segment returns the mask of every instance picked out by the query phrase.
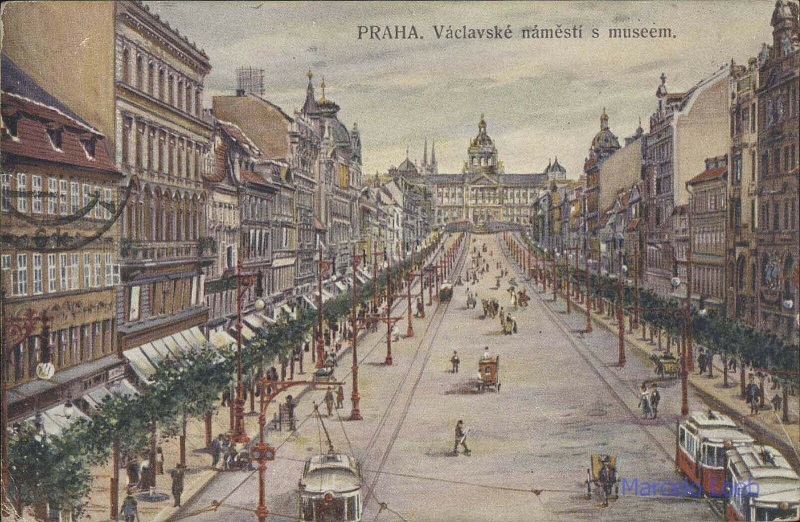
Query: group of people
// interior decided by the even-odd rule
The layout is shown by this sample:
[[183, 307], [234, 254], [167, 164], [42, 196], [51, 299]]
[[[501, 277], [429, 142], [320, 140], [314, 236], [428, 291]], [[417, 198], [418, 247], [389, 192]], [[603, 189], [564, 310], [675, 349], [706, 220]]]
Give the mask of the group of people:
[[652, 383], [649, 390], [648, 389], [645, 383], [642, 383], [640, 389], [640, 400], [637, 407], [642, 409], [643, 417], [646, 418], [657, 418], [658, 408], [660, 401], [660, 394], [656, 383]]
[[[334, 395], [332, 387], [328, 387], [324, 399], [328, 413], [328, 417], [331, 417], [334, 407]], [[344, 396], [344, 391], [342, 385], [339, 385], [336, 390], [335, 405], [335, 409], [339, 409], [343, 408]]]
[[[149, 456], [145, 455], [140, 462], [135, 456], [129, 459], [126, 467], [128, 483], [128, 488], [146, 491], [150, 489], [152, 479], [150, 470], [151, 466], [151, 462]], [[164, 459], [163, 450], [160, 446], [156, 448], [155, 459], [155, 470], [156, 474], [164, 474]]]
[[499, 314], [501, 329], [505, 335], [509, 335], [516, 334], [518, 331], [516, 320], [501, 307]]
[[239, 451], [236, 443], [232, 442], [226, 434], [219, 434], [216, 438], [212, 440], [210, 447], [210, 451], [212, 458], [212, 462], [211, 467], [216, 470], [218, 462], [222, 461], [222, 469], [225, 470], [235, 469], [239, 464]]

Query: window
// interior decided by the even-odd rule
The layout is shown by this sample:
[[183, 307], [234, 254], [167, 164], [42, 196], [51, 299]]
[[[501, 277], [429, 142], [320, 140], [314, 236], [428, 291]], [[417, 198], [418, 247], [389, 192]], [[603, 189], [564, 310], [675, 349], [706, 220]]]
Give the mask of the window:
[[780, 173], [780, 150], [781, 149], [777, 148], [773, 151], [772, 159], [773, 157], [773, 174], [775, 175], [779, 175]]
[[788, 230], [791, 229], [789, 209], [790, 205], [788, 200], [784, 200], [784, 217], [783, 226], [784, 230]]
[[52, 147], [58, 151], [61, 151], [63, 139], [63, 128], [53, 128], [51, 129], [47, 129], [47, 133], [51, 143]]
[[179, 80], [177, 84], [177, 108], [180, 110], [184, 109], [183, 108], [183, 81]]
[[[32, 193], [32, 211], [35, 213], [42, 213], [43, 209], [42, 204], [42, 191], [43, 187], [42, 180], [41, 176], [35, 175], [31, 175]], [[788, 156], [788, 147], [787, 149], [787, 158]]]
[[152, 61], [150, 61], [148, 67], [148, 90], [147, 92], [152, 95], [154, 90], [154, 65]]
[[165, 71], [162, 69], [159, 70], [158, 89], [158, 99], [165, 100], [165, 94], [164, 90], [165, 84], [164, 77], [165, 79]]
[[128, 49], [124, 49], [122, 55], [122, 79], [124, 83], [129, 83], [130, 54]]
[[769, 156], [768, 152], [764, 152], [762, 155], [762, 167], [761, 171], [763, 177], [769, 174]]
[[94, 253], [94, 270], [92, 282], [92, 287], [100, 287], [100, 281], [102, 269], [101, 258], [101, 253]]
[[0, 257], [1, 261], [0, 267], [3, 271], [10, 270], [11, 266], [11, 256], [7, 254], [4, 254]]
[[755, 151], [751, 151], [751, 180], [755, 182], [756, 176], [756, 153]]
[[175, 102], [174, 97], [174, 76], [170, 75], [168, 79], [168, 101], [170, 105], [174, 105]]
[[70, 280], [70, 290], [75, 290], [79, 289], [79, 253], [72, 253], [71, 255], [69, 272]]
[[129, 321], [135, 321], [139, 319], [140, 296], [141, 288], [140, 286], [133, 286], [130, 290], [129, 315]]
[[33, 262], [33, 294], [37, 295], [43, 293], [43, 282], [42, 278], [43, 274], [42, 259], [42, 254], [32, 254]]
[[779, 222], [780, 206], [779, 202], [775, 202], [773, 208], [773, 230], [778, 232], [779, 228]]
[[87, 184], [83, 184], [82, 189], [82, 193], [83, 197], [82, 204], [84, 208], [89, 206], [90, 202], [91, 194], [91, 189], [89, 185]]
[[48, 266], [48, 292], [52, 293], [57, 291], [57, 275], [56, 254], [48, 254], [47, 262]]
[[749, 128], [750, 122], [750, 114], [749, 107], [745, 107], [742, 113], [742, 130], [746, 132]]
[[186, 112], [191, 113], [191, 108], [192, 90], [191, 86], [187, 84], [185, 92], [185, 108]]
[[27, 285], [28, 278], [27, 271], [27, 254], [17, 254], [17, 265], [12, 277], [12, 295], [28, 295]]
[[70, 182], [70, 212], [75, 214], [78, 210], [79, 206], [79, 184], [76, 182]]
[[143, 86], [143, 77], [144, 73], [143, 68], [143, 59], [141, 54], [137, 54], [136, 63], [136, 86], [140, 91]]
[[792, 165], [790, 162], [790, 146], [786, 146], [784, 149], [784, 170], [788, 172], [790, 169]]
[[91, 254], [87, 253], [84, 253], [83, 260], [84, 289], [88, 289], [91, 285]]
[[48, 214], [52, 215], [56, 215], [58, 193], [57, 186], [57, 180], [53, 178], [49, 178], [48, 181], [47, 206], [47, 210]]
[[68, 182], [65, 180], [60, 180], [59, 183], [60, 188], [59, 193], [59, 214], [67, 214], [67, 204]]
[[97, 140], [94, 136], [90, 138], [81, 139], [81, 143], [86, 155], [90, 159], [94, 159], [96, 151], [96, 144]]
[[3, 171], [2, 174], [2, 201], [1, 205], [2, 210], [9, 210], [9, 200], [11, 188], [11, 173]]
[[119, 265], [113, 263], [113, 255], [110, 253], [105, 253], [105, 286], [111, 286], [119, 284], [120, 278]]
[[135, 166], [139, 168], [144, 166], [143, 159], [142, 151], [143, 145], [143, 136], [145, 131], [145, 127], [142, 123], [138, 123], [136, 127], [135, 138]]
[[60, 265], [60, 288], [63, 292], [69, 289], [69, 280], [68, 271], [69, 269], [67, 259], [68, 259], [67, 254], [63, 253], [59, 255]]
[[127, 117], [124, 120], [122, 128], [122, 136], [120, 145], [121, 149], [121, 161], [123, 165], [129, 165], [129, 148], [130, 134], [132, 123], [132, 119]]
[[750, 128], [751, 133], [755, 133], [756, 131], [756, 119], [757, 121], [756, 103], [754, 102], [751, 106], [751, 111], [752, 117], [750, 121], [751, 129]]
[[107, 187], [104, 191], [104, 200], [107, 206], [104, 208], [103, 215], [105, 219], [109, 219], [113, 216], [110, 210], [109, 210], [112, 203], [113, 203], [112, 196], [112, 190]]
[[26, 174], [18, 172], [17, 175], [17, 184], [16, 188], [17, 192], [17, 211], [22, 212], [27, 212], [28, 207], [27, 202], [27, 194], [28, 196]]

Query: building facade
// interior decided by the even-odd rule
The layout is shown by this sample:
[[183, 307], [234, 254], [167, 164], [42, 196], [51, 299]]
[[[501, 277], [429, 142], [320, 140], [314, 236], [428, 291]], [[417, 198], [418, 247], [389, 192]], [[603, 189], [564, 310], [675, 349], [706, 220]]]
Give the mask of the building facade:
[[133, 186], [132, 194], [122, 218], [122, 282], [118, 294], [119, 346], [139, 379], [146, 382], [160, 358], [150, 344], [160, 339], [183, 347], [203, 342], [201, 330], [209, 319], [205, 302], [203, 269], [212, 262], [215, 253], [206, 233], [206, 206], [203, 176], [210, 161], [210, 147], [213, 125], [202, 109], [203, 82], [211, 68], [207, 55], [139, 2], [121, 2], [116, 5], [115, 16], [114, 74], [116, 89], [116, 162]]
[[[17, 420], [33, 416], [36, 411], [49, 418], [58, 404], [70, 400], [79, 401], [82, 396], [121, 377], [122, 361], [115, 349], [116, 317], [116, 285], [120, 283], [118, 218], [126, 196], [120, 193], [121, 174], [114, 164], [112, 150], [102, 134], [38, 84], [4, 55], [2, 59], [2, 213], [3, 231], [0, 235], [2, 290], [3, 351], [10, 350], [10, 365], [3, 365], [3, 380], [8, 387], [9, 420]], [[13, 326], [31, 313], [46, 320], [33, 321], [19, 345], [7, 346]], [[56, 372], [49, 378], [36, 374], [39, 363], [53, 363]]]
[[798, 121], [800, 71], [800, 29], [798, 19], [798, 3], [790, 0], [777, 0], [772, 16], [773, 40], [759, 69], [758, 108], [758, 151], [760, 155], [760, 167], [757, 185], [760, 220], [756, 233], [758, 253], [757, 307], [756, 322], [760, 327], [773, 330], [788, 338], [793, 338], [798, 330], [794, 318], [797, 312], [798, 268], [797, 231], [798, 227], [798, 147], [800, 143]]

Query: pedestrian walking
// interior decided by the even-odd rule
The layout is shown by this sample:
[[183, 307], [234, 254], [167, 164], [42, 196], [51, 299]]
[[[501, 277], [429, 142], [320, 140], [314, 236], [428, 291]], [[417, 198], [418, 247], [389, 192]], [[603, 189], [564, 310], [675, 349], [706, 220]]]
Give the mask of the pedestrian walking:
[[174, 503], [173, 507], [181, 507], [181, 498], [184, 488], [184, 465], [179, 463], [176, 468], [171, 471], [172, 484], [171, 489], [174, 499]]
[[760, 393], [758, 385], [754, 381], [754, 375], [750, 374], [749, 379], [749, 383], [746, 387], [745, 391], [746, 393], [746, 401], [750, 404], [751, 414], [758, 414], [759, 406], [759, 399]]
[[452, 366], [451, 369], [451, 373], [458, 373], [458, 369], [460, 361], [457, 351], [454, 351], [450, 361]]
[[660, 402], [660, 394], [657, 388], [657, 384], [652, 382], [651, 386], [651, 390], [649, 400], [650, 398], [650, 404], [652, 412], [652, 416], [654, 419], [657, 418], [658, 406]]
[[780, 410], [782, 403], [782, 397], [777, 392], [773, 397], [771, 401], [772, 405], [773, 405], [773, 409], [776, 413]]
[[616, 482], [616, 469], [613, 465], [612, 467], [609, 456], [606, 456], [602, 458], [603, 466], [598, 475], [601, 485], [603, 493], [603, 507], [608, 507], [608, 500], [611, 495], [613, 487]]
[[648, 418], [651, 413], [650, 405], [648, 393], [645, 384], [642, 384], [640, 388], [640, 399], [639, 403], [637, 407], [642, 409], [644, 418]]
[[468, 455], [472, 454], [466, 444], [466, 438], [469, 431], [464, 429], [463, 420], [459, 420], [456, 425], [455, 430], [455, 440], [453, 453], [457, 455], [458, 453], [458, 449], [459, 443], [464, 449], [464, 454]]
[[128, 491], [121, 508], [120, 513], [124, 518], [125, 522], [139, 522], [138, 509], [138, 504], [136, 499], [135, 499], [130, 491]]
[[342, 385], [339, 385], [337, 389], [336, 396], [336, 409], [339, 409], [343, 408], [344, 395], [344, 391]]
[[162, 475], [164, 474], [164, 460], [163, 449], [159, 446], [156, 451], [156, 470], [157, 474]]
[[332, 412], [334, 405], [334, 396], [330, 387], [329, 387], [325, 395], [324, 400], [328, 413], [328, 417], [332, 416]]
[[217, 438], [213, 439], [210, 446], [210, 450], [212, 457], [212, 468], [216, 468], [220, 458], [222, 450], [223, 436], [222, 434], [219, 434]]
[[703, 374], [705, 370], [706, 359], [706, 355], [704, 350], [701, 350], [699, 356], [698, 354], [698, 358], [699, 374]]

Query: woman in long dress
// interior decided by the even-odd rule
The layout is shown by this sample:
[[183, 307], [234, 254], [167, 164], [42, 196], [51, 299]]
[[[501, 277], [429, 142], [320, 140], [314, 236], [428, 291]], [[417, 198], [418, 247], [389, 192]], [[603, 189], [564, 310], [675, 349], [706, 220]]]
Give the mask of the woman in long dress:
[[641, 392], [639, 407], [642, 409], [644, 418], [649, 418], [651, 414], [651, 411], [649, 397], [645, 384], [642, 384], [640, 388], [640, 394]]

